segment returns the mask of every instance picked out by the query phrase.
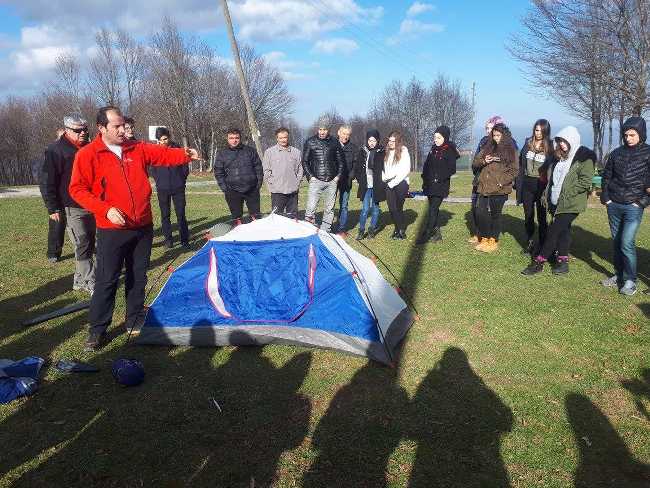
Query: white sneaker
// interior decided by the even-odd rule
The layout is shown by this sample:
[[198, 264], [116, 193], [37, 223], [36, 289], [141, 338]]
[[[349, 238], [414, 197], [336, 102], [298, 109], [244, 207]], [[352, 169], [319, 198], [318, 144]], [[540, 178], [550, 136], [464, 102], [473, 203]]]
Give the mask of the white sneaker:
[[622, 294], [629, 296], [631, 296], [635, 294], [637, 290], [636, 284], [634, 281], [630, 280], [626, 280], [624, 286], [618, 291]]
[[609, 288], [610, 288], [618, 287], [618, 279], [616, 275], [613, 275], [612, 277], [606, 278], [601, 281], [602, 286]]

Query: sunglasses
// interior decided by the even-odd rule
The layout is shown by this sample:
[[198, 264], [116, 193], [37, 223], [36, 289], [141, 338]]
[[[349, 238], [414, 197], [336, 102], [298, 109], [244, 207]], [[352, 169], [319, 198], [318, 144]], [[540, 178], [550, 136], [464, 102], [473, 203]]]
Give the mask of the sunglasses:
[[65, 128], [77, 134], [79, 134], [83, 132], [87, 132], [86, 133], [89, 131], [87, 127], [77, 128], [77, 129], [69, 127], [67, 127]]

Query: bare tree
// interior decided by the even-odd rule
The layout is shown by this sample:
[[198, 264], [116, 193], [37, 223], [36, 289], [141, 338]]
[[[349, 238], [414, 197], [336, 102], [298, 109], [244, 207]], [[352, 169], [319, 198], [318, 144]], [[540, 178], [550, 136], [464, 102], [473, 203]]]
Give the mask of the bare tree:
[[612, 79], [606, 50], [602, 42], [602, 37], [607, 35], [605, 24], [599, 21], [602, 15], [602, 3], [595, 0], [533, 0], [531, 9], [522, 21], [525, 29], [523, 34], [513, 36], [510, 54], [522, 64], [529, 82], [578, 117], [591, 122], [595, 150], [599, 159], [602, 160], [604, 131]]
[[96, 55], [92, 57], [89, 64], [88, 83], [91, 91], [99, 103], [103, 105], [112, 105], [119, 106], [121, 101], [120, 70], [120, 64], [116, 56], [114, 45], [114, 35], [106, 28], [102, 28], [95, 36], [97, 51]]
[[[266, 61], [263, 57], [258, 55], [251, 46], [244, 46], [241, 50], [241, 56], [244, 73], [248, 86], [253, 112], [263, 139], [269, 139], [278, 125], [278, 121], [291, 115], [294, 99], [289, 93], [286, 83], [280, 72]], [[243, 108], [243, 99], [239, 104]], [[247, 125], [242, 123], [242, 127]]]
[[123, 30], [118, 30], [115, 35], [115, 42], [116, 50], [120, 60], [120, 64], [122, 68], [124, 86], [126, 93], [126, 108], [128, 114], [133, 113], [137, 95], [138, 95], [144, 75], [144, 68], [145, 52], [143, 46], [136, 42], [132, 36]]
[[57, 79], [56, 88], [60, 94], [66, 97], [70, 100], [70, 111], [80, 111], [81, 87], [81, 70], [80, 65], [77, 59], [74, 55], [68, 53], [60, 55], [55, 59], [55, 72]]
[[462, 88], [460, 82], [452, 82], [442, 75], [440, 75], [428, 89], [418, 79], [413, 79], [405, 86], [399, 81], [394, 81], [386, 87], [375, 103], [368, 117], [378, 129], [387, 135], [390, 130], [400, 130], [403, 134], [406, 143], [412, 147], [412, 170], [416, 170], [421, 166], [422, 156], [431, 144], [433, 133], [438, 126], [445, 125], [450, 126], [452, 137], [459, 145], [466, 144], [470, 133], [473, 117], [471, 100]]

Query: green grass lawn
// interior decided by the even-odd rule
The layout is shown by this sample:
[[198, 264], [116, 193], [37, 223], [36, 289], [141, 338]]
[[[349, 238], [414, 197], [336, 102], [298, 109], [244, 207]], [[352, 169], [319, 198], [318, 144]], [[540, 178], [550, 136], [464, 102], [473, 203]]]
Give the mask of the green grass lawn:
[[[0, 358], [46, 357], [49, 364], [60, 358], [79, 357], [103, 368], [99, 374], [63, 375], [46, 366], [40, 390], [33, 396], [0, 407], [0, 487], [238, 487], [263, 486], [352, 487], [403, 486], [426, 487], [646, 487], [650, 486], [650, 361], [648, 357], [650, 297], [640, 293], [630, 299], [601, 287], [598, 282], [612, 267], [606, 215], [602, 209], [590, 209], [575, 222], [570, 275], [525, 277], [518, 273], [527, 263], [520, 253], [523, 236], [522, 208], [506, 207], [501, 248], [495, 255], [481, 255], [467, 244], [466, 205], [443, 204], [443, 243], [418, 248], [413, 244], [426, 209], [423, 201], [407, 200], [408, 241], [392, 241], [387, 211], [381, 219], [386, 227], [374, 241], [365, 241], [395, 273], [420, 315], [405, 341], [397, 369], [330, 351], [283, 346], [256, 348], [172, 348], [126, 345], [120, 318], [125, 314], [122, 290], [118, 294], [112, 342], [99, 353], [82, 353], [87, 318], [84, 312], [25, 329], [21, 320], [86, 298], [71, 290], [74, 263], [67, 243], [64, 261], [51, 266], [45, 261], [46, 216], [40, 199], [0, 200], [0, 222], [5, 233], [0, 245]], [[227, 212], [222, 194], [190, 194], [187, 211], [196, 250], [202, 245], [201, 234]], [[119, 356], [140, 358], [148, 374], [143, 385], [127, 390], [111, 380], [110, 362]], [[161, 248], [159, 231], [154, 242], [150, 283], [163, 273], [149, 299], [154, 297], [171, 259], [178, 265], [192, 253]], [[641, 290], [650, 284], [650, 229], [645, 221], [638, 236]], [[464, 172], [454, 179], [452, 196], [468, 196], [469, 176]], [[352, 222], [358, 219], [359, 201], [351, 198]], [[267, 196], [263, 197], [263, 210], [271, 205]], [[351, 245], [366, 253], [351, 237]]]

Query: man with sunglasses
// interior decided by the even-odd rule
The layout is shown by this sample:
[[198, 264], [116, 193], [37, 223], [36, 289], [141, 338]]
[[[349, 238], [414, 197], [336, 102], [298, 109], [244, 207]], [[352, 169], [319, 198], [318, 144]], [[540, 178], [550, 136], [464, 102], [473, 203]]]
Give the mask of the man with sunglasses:
[[[86, 120], [78, 114], [72, 114], [64, 117], [64, 131], [60, 138], [46, 149], [41, 176], [41, 192], [47, 208], [51, 224], [65, 225], [70, 239], [75, 247], [75, 270], [72, 289], [93, 293], [95, 278], [93, 256], [95, 245], [95, 221], [93, 215], [82, 207], [70, 196], [68, 188], [70, 182], [74, 160], [78, 150], [89, 142], [89, 133]], [[59, 256], [51, 256], [48, 249], [48, 259], [53, 262], [57, 260]]]

